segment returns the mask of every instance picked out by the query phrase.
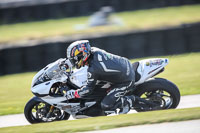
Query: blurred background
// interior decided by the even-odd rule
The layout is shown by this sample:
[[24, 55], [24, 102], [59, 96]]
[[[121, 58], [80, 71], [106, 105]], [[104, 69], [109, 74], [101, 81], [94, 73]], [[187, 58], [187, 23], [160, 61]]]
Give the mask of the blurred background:
[[[86, 39], [90, 41], [92, 46], [98, 47], [104, 49], [109, 52], [135, 60], [145, 57], [154, 56], [176, 55], [183, 54], [181, 57], [172, 58], [169, 66], [169, 70], [165, 76], [175, 82], [182, 89], [181, 92], [183, 95], [196, 94], [200, 94], [199, 88], [200, 84], [199, 62], [200, 56], [199, 52], [200, 50], [200, 0], [0, 0], [0, 91], [0, 115], [16, 113], [22, 113], [25, 102], [33, 95], [29, 89], [31, 80], [35, 73], [48, 64], [60, 58], [65, 58], [68, 45], [74, 41], [82, 39]], [[196, 52], [192, 54], [188, 54], [192, 52]], [[23, 73], [25, 72], [33, 72], [31, 73]]]
[[65, 56], [65, 50], [71, 42], [81, 39], [87, 39], [91, 41], [91, 45], [102, 48], [112, 53], [131, 58], [177, 54], [189, 52], [196, 52], [200, 51], [200, 4], [200, 0], [114, 0], [33, 0], [0, 0], [0, 75], [32, 71], [37, 71], [54, 60]]

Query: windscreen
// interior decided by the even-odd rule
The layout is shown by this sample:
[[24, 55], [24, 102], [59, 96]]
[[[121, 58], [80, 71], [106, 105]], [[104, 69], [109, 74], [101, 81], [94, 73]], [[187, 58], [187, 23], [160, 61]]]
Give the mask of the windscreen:
[[47, 72], [45, 72], [48, 78], [53, 79], [62, 78], [60, 77], [65, 76], [64, 72], [60, 69], [58, 62], [54, 62], [56, 63], [51, 64], [47, 70], [45, 71]]

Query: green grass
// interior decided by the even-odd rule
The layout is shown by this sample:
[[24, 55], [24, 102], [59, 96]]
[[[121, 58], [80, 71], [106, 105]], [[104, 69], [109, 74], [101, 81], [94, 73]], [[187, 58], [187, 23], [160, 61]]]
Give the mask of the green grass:
[[16, 74], [5, 76], [1, 76], [0, 79], [0, 115], [13, 114], [22, 113], [23, 111], [23, 109], [27, 101], [33, 96], [30, 89], [31, 84], [31, 80], [35, 73], [26, 73], [22, 74]]
[[[176, 56], [168, 56], [169, 60], [169, 64], [166, 68], [164, 72], [158, 75], [158, 77], [162, 77], [170, 80], [176, 84], [180, 90], [181, 94], [181, 95], [185, 95], [200, 94], [200, 70], [199, 72], [200, 64], [200, 53], [193, 53], [189, 54], [185, 54]], [[23, 109], [27, 101], [33, 96], [30, 89], [32, 77], [33, 77], [35, 73], [26, 73], [22, 74], [17, 74], [2, 76], [0, 76], [0, 115], [14, 114], [23, 112]], [[135, 61], [140, 60], [142, 59], [135, 59], [131, 61]]]
[[200, 119], [200, 108], [191, 108], [187, 109], [169, 110], [160, 111], [144, 112], [145, 113], [130, 114], [113, 116], [105, 117], [100, 117], [84, 119], [71, 121], [64, 121], [49, 123], [38, 124], [25, 126], [13, 127], [4, 128], [0, 128], [0, 132], [2, 133], [6, 132], [7, 133], [11, 133], [16, 132], [25, 133], [29, 132], [34, 133], [48, 133], [52, 132], [61, 133], [69, 133], [85, 131], [98, 130], [108, 129], [115, 128], [145, 124], [149, 124], [167, 122], [183, 121], [188, 120]]
[[81, 34], [85, 35], [86, 34], [91, 35], [95, 33], [100, 33], [102, 34], [108, 32], [118, 32], [132, 30], [136, 30], [156, 28], [170, 26], [174, 26], [179, 25], [185, 23], [200, 22], [200, 16], [199, 14], [200, 10], [200, 5], [192, 5], [188, 6], [182, 6], [176, 7], [160, 8], [147, 10], [143, 10], [127, 12], [116, 13], [115, 15], [119, 17], [123, 22], [124, 26], [104, 26], [93, 28], [88, 28], [81, 30], [75, 30], [76, 25], [87, 24], [89, 16], [84, 17], [68, 18], [53, 20], [48, 20], [44, 21], [32, 22], [14, 24], [4, 25], [0, 25], [0, 42], [2, 46], [4, 42], [10, 42], [18, 40], [36, 39], [48, 37], [53, 37], [63, 35], [68, 35], [69, 38], [75, 34]]
[[200, 69], [199, 71], [200, 65], [200, 55], [199, 53], [197, 54], [188, 54], [177, 56], [173, 56], [169, 57], [170, 61], [168, 66], [166, 67], [165, 72], [157, 76], [166, 78], [172, 81], [180, 88], [181, 94], [182, 95], [200, 94]]

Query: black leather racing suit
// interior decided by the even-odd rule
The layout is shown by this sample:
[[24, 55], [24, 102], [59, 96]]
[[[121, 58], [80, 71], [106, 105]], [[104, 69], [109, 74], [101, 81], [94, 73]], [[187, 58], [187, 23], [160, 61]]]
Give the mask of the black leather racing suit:
[[88, 78], [87, 85], [83, 87], [79, 90], [78, 91], [79, 96], [82, 98], [86, 97], [92, 93], [94, 89], [97, 82], [102, 81], [107, 81], [107, 82], [112, 84], [110, 90], [104, 98], [101, 103], [102, 109], [106, 111], [114, 110], [117, 108], [116, 105], [120, 105], [127, 90], [128, 89], [134, 85], [135, 79], [135, 74], [131, 64], [128, 59], [115, 55], [109, 53], [103, 50], [96, 48], [95, 49], [93, 46], [91, 55], [89, 59]]

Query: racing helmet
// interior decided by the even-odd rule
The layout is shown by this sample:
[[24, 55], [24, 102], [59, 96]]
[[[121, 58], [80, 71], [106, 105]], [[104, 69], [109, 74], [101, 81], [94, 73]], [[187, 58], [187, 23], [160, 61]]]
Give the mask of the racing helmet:
[[73, 43], [69, 45], [69, 48], [68, 46], [66, 53], [67, 51], [67, 57], [74, 66], [78, 69], [85, 65], [86, 64], [89, 57], [91, 53], [91, 48], [88, 40], [81, 40], [79, 41], [73, 42]]

